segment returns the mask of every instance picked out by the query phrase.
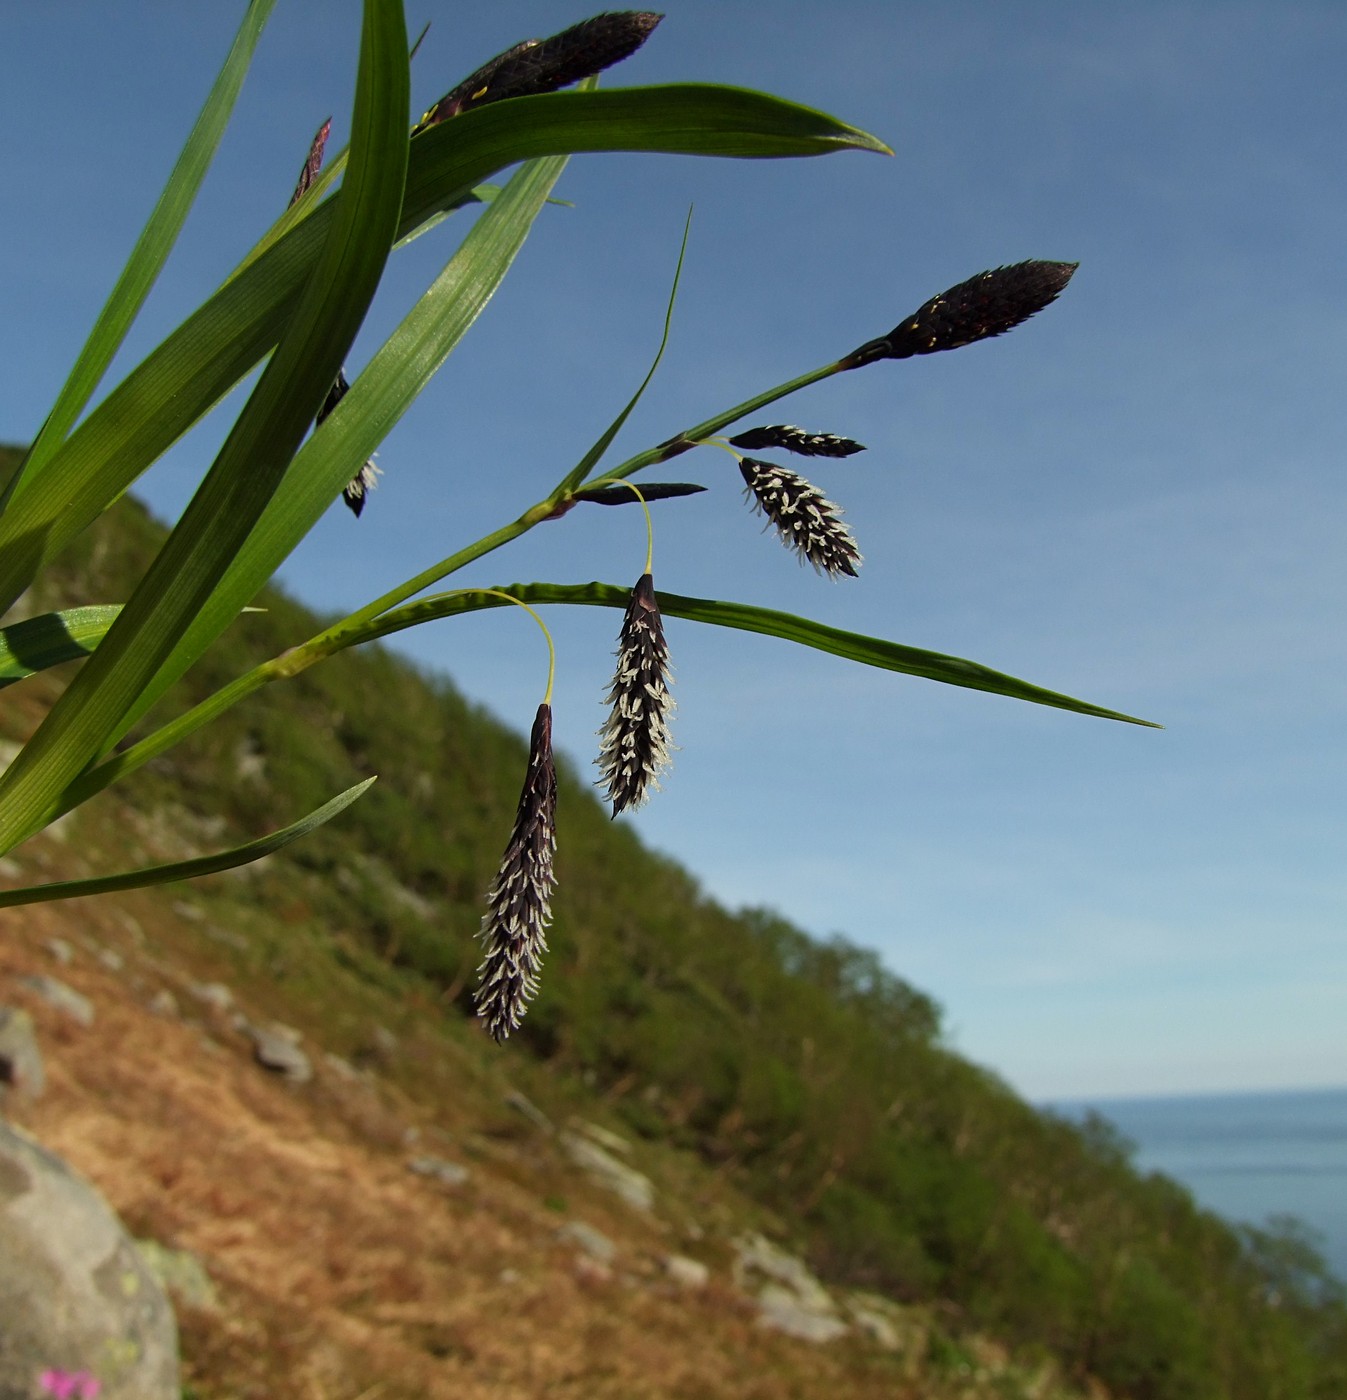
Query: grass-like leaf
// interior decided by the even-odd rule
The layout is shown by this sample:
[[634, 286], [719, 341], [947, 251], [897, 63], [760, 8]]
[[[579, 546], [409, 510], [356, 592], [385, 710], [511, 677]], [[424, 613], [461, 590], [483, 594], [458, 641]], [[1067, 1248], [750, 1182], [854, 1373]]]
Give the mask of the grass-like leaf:
[[657, 351], [643, 380], [628, 402], [581, 460], [563, 479], [553, 494], [572, 490], [582, 482], [602, 457], [639, 402], [652, 380], [661, 362], [669, 341], [673, 314], [689, 237], [692, 213], [689, 209], [667, 305], [662, 335]]
[[376, 779], [371, 777], [345, 791], [297, 822], [261, 838], [223, 852], [179, 862], [148, 867], [113, 876], [88, 878], [0, 891], [0, 908], [107, 893], [196, 878], [242, 866], [272, 854], [330, 820], [360, 797]]
[[92, 605], [36, 616], [0, 629], [0, 688], [46, 669], [88, 655], [101, 640], [121, 610], [121, 605]]
[[[29, 451], [21, 472], [38, 473], [63, 441], [109, 366], [169, 255], [217, 149], [261, 34], [276, 0], [251, 0], [228, 56], [161, 195], [60, 394]], [[16, 484], [17, 477], [9, 483], [4, 500]]]
[[483, 212], [448, 265], [372, 359], [322, 427], [303, 445], [253, 534], [232, 563], [218, 588], [197, 612], [174, 651], [127, 718], [128, 727], [181, 675], [258, 591], [332, 503], [339, 491], [400, 419], [485, 306], [513, 262], [565, 164], [565, 157], [531, 162], [513, 177], [505, 191]]
[[[1161, 725], [1040, 687], [968, 660], [839, 629], [780, 611], [659, 591], [656, 598], [664, 615], [776, 637], [866, 665], [1086, 715], [1154, 728]], [[585, 605], [626, 609], [631, 591], [614, 585], [593, 582], [575, 585], [540, 583], [502, 585], [501, 590], [526, 603]], [[378, 636], [413, 625], [430, 617], [510, 604], [489, 595], [475, 593], [462, 598], [427, 599], [387, 615]]]
[[[275, 345], [312, 270], [348, 189], [311, 208], [314, 190], [297, 207], [307, 215], [228, 282], [145, 360], [77, 427], [37, 479], [22, 478], [0, 526], [0, 609], [10, 606], [39, 569], [132, 484], [140, 474], [230, 390]], [[398, 238], [405, 238], [432, 217], [468, 198], [474, 188], [503, 168], [524, 159], [577, 152], [626, 150], [724, 156], [776, 157], [823, 154], [849, 149], [887, 151], [879, 140], [823, 114], [760, 93], [706, 85], [682, 85], [606, 92], [566, 92], [518, 99], [479, 108], [425, 133], [413, 142]]]
[[369, 306], [396, 234], [407, 159], [406, 115], [409, 91], [405, 29], [399, 0], [366, 0], [353, 123], [352, 153], [343, 192], [317, 264], [277, 348], [198, 492], [109, 632], [0, 781], [0, 850], [41, 828], [63, 788], [115, 739], [126, 713], [165, 660], [239, 552], [288, 467]]

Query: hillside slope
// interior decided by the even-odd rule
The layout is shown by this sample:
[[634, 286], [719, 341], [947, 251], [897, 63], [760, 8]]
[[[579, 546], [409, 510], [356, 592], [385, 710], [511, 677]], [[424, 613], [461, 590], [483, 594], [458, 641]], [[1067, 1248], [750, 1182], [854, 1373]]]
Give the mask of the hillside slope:
[[[562, 771], [566, 832], [547, 981], [520, 1035], [500, 1052], [465, 1017], [481, 901], [510, 825], [525, 755], [522, 742], [438, 681], [373, 648], [264, 693], [14, 856], [7, 879], [101, 872], [226, 846], [276, 826], [374, 771], [381, 782], [341, 819], [262, 865], [190, 887], [3, 915], [5, 970], [35, 970], [52, 935], [78, 951], [65, 976], [93, 994], [100, 1013], [89, 1031], [46, 1021], [55, 1087], [29, 1111], [34, 1128], [91, 1174], [141, 1231], [194, 1248], [225, 1286], [225, 1312], [191, 1321], [188, 1350], [201, 1396], [292, 1393], [510, 1395], [1044, 1394], [1096, 1384], [1140, 1400], [1337, 1396], [1347, 1390], [1345, 1309], [1320, 1267], [1275, 1237], [1237, 1236], [1164, 1178], [1140, 1178], [1109, 1131], [1047, 1119], [941, 1045], [939, 1008], [864, 952], [839, 941], [820, 945], [769, 912], [728, 913], [703, 896], [690, 876], [609, 820], [582, 780]], [[732, 1241], [759, 1228], [805, 1251], [847, 1320], [849, 1289], [883, 1294], [885, 1323], [815, 1346], [765, 1330]], [[127, 502], [64, 562], [31, 608], [121, 600], [160, 532]], [[313, 632], [316, 622], [279, 594], [227, 634], [184, 687], [179, 706]], [[579, 1172], [574, 1137], [544, 1132], [504, 1102], [513, 1085], [563, 1125], [574, 1115], [628, 1141], [608, 1149], [656, 1183], [653, 1212], [624, 1205]], [[318, 1072], [306, 1085], [279, 1083], [254, 1065], [248, 1029], [276, 1020], [297, 1028]], [[0, 734], [12, 742], [29, 733], [62, 681], [49, 674], [0, 692]], [[615, 1259], [596, 1257], [556, 1230], [578, 1216], [616, 1242]], [[471, 1173], [460, 1187], [407, 1172], [409, 1157], [443, 1155]], [[665, 1257], [688, 1254], [711, 1269], [705, 1288], [677, 1283]], [[189, 987], [217, 981], [231, 988], [231, 1007], [198, 1001]], [[123, 960], [116, 974], [82, 940]]]

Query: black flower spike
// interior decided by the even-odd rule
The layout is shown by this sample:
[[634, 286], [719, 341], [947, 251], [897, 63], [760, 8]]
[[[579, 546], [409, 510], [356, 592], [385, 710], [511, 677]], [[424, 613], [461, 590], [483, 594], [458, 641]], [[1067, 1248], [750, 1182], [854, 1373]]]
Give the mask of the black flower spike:
[[793, 425], [774, 425], [751, 429], [728, 439], [731, 445], [748, 451], [780, 448], [799, 455], [843, 458], [865, 450], [863, 445], [846, 437], [821, 433], [811, 433]]
[[413, 136], [466, 110], [504, 99], [552, 92], [594, 75], [632, 55], [640, 48], [664, 16], [649, 12], [610, 12], [585, 20], [547, 39], [522, 41], [489, 61], [432, 106], [413, 129]]
[[863, 345], [844, 359], [844, 368], [853, 368], [881, 359], [899, 359], [953, 349], [1007, 332], [1052, 303], [1064, 289], [1079, 263], [1031, 260], [983, 272], [931, 299], [887, 335]]
[[321, 126], [313, 139], [307, 158], [290, 201], [291, 206], [298, 202], [311, 186], [322, 166], [326, 142], [330, 133], [331, 121], [330, 116]]
[[[343, 488], [342, 499], [358, 519], [361, 515], [369, 492], [375, 489], [381, 471], [371, 458], [366, 461], [351, 481]], [[337, 377], [329, 391], [315, 419], [315, 427], [320, 426], [351, 388], [343, 370], [339, 370]]]
[[537, 990], [542, 955], [547, 949], [546, 930], [551, 920], [550, 900], [555, 884], [553, 866], [557, 785], [552, 748], [552, 717], [549, 703], [538, 707], [532, 732], [527, 775], [520, 796], [513, 830], [491, 891], [479, 934], [485, 949], [473, 1002], [487, 1032], [500, 1044], [517, 1028]]
[[757, 508], [763, 513], [785, 543], [818, 571], [833, 577], [844, 575], [855, 577], [862, 558], [852, 533], [842, 521], [840, 508], [804, 478], [776, 464], [745, 457], [740, 459], [740, 470]]
[[571, 497], [571, 501], [594, 503], [609, 506], [638, 504], [642, 498], [648, 503], [656, 500], [677, 498], [704, 492], [707, 488], [698, 484], [686, 483], [643, 483], [640, 489], [640, 497], [627, 487], [618, 484], [577, 490]]
[[604, 701], [612, 706], [609, 718], [599, 733], [601, 742], [598, 764], [601, 774], [599, 785], [613, 804], [613, 817], [628, 808], [640, 807], [658, 785], [658, 776], [669, 766], [672, 747], [668, 720], [674, 705], [669, 689], [671, 681], [667, 647], [651, 574], [644, 573], [633, 588], [620, 633], [615, 676]]

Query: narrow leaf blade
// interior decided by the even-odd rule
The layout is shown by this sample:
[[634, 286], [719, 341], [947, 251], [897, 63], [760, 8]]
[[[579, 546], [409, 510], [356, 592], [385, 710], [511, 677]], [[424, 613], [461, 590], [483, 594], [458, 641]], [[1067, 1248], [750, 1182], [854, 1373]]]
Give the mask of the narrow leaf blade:
[[359, 798], [377, 778], [371, 777], [346, 790], [300, 820], [264, 837], [216, 854], [168, 864], [146, 867], [119, 875], [58, 882], [0, 892], [0, 908], [108, 893], [197, 878], [235, 868], [256, 861], [281, 849], [332, 819]]
[[62, 390], [23, 466], [24, 473], [38, 473], [63, 440], [94, 392], [154, 284], [180, 232], [220, 142], [263, 29], [276, 0], [251, 0], [231, 49], [163, 191]]
[[43, 670], [88, 655], [101, 640], [121, 610], [121, 605], [92, 605], [36, 616], [0, 629], [0, 688]]

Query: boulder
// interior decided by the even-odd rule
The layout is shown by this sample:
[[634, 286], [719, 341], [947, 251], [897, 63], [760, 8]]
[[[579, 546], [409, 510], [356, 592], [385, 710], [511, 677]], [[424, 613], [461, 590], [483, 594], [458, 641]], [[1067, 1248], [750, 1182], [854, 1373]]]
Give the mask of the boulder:
[[31, 1400], [44, 1374], [97, 1378], [101, 1400], [178, 1400], [181, 1394], [176, 1324], [168, 1299], [127, 1233], [98, 1193], [55, 1155], [7, 1124], [0, 1123], [0, 1400]]

